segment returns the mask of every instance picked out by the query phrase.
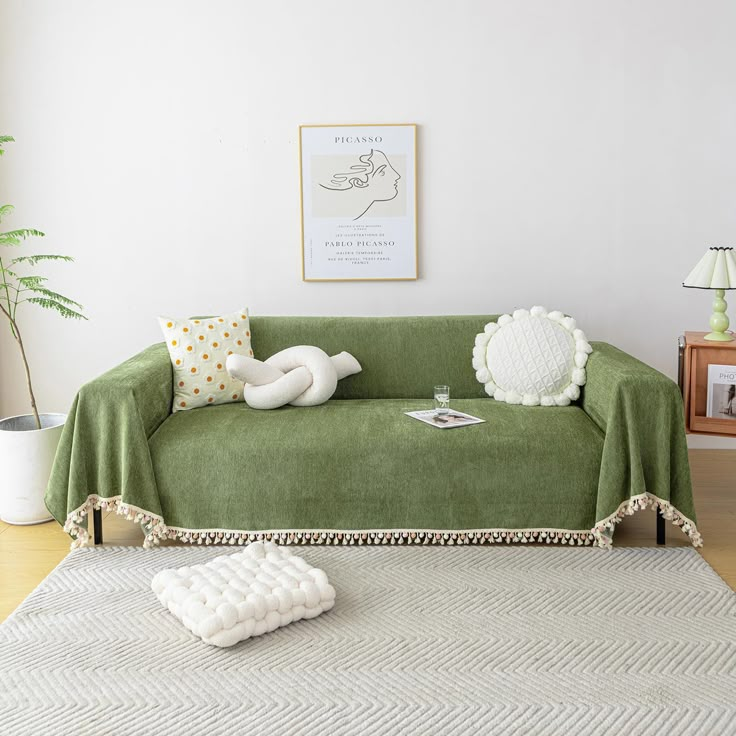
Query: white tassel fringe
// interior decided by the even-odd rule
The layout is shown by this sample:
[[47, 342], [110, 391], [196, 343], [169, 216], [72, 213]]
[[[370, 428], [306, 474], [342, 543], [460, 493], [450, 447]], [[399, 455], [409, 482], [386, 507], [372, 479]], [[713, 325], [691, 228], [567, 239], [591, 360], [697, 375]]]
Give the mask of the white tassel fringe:
[[93, 509], [112, 511], [128, 520], [140, 523], [145, 535], [143, 547], [150, 548], [167, 539], [194, 544], [219, 544], [242, 545], [265, 540], [287, 545], [312, 544], [344, 545], [351, 544], [429, 544], [452, 545], [510, 543], [532, 543], [565, 544], [573, 546], [596, 545], [600, 547], [611, 547], [614, 528], [624, 517], [652, 506], [662, 510], [663, 516], [686, 533], [695, 547], [702, 547], [703, 541], [694, 522], [683, 515], [667, 501], [647, 492], [624, 501], [615, 512], [589, 530], [533, 529], [487, 529], [456, 531], [436, 530], [358, 530], [354, 531], [322, 530], [316, 531], [300, 530], [248, 531], [216, 529], [202, 530], [168, 527], [160, 516], [123, 502], [121, 496], [102, 498], [96, 495], [88, 496], [87, 501], [68, 515], [64, 529], [73, 538], [72, 549], [89, 545], [90, 535], [83, 523]]

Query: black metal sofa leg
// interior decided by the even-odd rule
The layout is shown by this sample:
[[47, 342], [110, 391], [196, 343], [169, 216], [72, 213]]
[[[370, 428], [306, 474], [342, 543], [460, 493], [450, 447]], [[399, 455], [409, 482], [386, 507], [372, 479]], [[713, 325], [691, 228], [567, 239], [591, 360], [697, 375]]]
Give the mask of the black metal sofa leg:
[[102, 516], [101, 509], [93, 509], [93, 522], [94, 544], [97, 545], [103, 545]]
[[657, 509], [656, 514], [656, 539], [657, 545], [665, 545], [666, 543], [665, 519], [660, 509]]

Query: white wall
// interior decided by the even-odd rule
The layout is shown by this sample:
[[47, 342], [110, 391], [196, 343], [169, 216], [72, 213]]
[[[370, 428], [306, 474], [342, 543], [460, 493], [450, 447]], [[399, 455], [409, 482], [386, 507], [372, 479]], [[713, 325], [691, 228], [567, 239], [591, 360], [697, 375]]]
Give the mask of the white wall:
[[[42, 408], [65, 411], [80, 384], [159, 338], [155, 316], [215, 312], [249, 306], [253, 314], [328, 314], [367, 315], [495, 312], [538, 303], [573, 314], [592, 338], [611, 341], [674, 376], [677, 334], [706, 327], [710, 294], [681, 288], [680, 282], [708, 245], [736, 244], [736, 96], [734, 92], [736, 4], [727, 0], [563, 0], [414, 0], [245, 2], [45, 0], [4, 0], [0, 6], [0, 131], [17, 137], [0, 164], [0, 200], [18, 207], [11, 224], [36, 226], [49, 234], [42, 248], [75, 255], [77, 264], [50, 269], [56, 286], [86, 304], [89, 323], [66, 323], [28, 309], [24, 317]], [[420, 280], [415, 283], [301, 283], [297, 145], [299, 123], [416, 122], [420, 127]], [[26, 410], [18, 360], [5, 337], [0, 364], [0, 415]]]

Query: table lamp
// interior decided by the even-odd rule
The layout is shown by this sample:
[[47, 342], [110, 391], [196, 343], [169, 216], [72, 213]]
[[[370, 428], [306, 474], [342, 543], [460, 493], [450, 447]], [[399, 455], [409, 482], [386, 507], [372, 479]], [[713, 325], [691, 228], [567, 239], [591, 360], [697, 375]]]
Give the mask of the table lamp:
[[713, 311], [709, 322], [712, 332], [706, 335], [704, 339], [714, 341], [732, 341], [735, 337], [726, 331], [729, 325], [729, 319], [726, 313], [727, 305], [724, 297], [725, 291], [736, 288], [736, 261], [732, 247], [711, 247], [692, 270], [683, 282], [683, 287], [707, 289], [715, 289], [715, 295], [712, 307]]

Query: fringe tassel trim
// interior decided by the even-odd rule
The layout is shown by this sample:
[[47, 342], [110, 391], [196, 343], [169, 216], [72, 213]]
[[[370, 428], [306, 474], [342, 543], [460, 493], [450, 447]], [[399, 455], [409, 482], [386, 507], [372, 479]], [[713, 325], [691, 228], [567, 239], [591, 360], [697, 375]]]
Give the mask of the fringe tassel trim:
[[596, 523], [592, 530], [597, 544], [602, 547], [611, 547], [613, 534], [616, 524], [620, 523], [626, 516], [630, 516], [638, 511], [653, 507], [662, 513], [663, 517], [682, 529], [689, 538], [694, 547], [703, 547], [703, 539], [694, 522], [679, 512], [670, 502], [660, 498], [650, 493], [646, 492], [630, 498], [621, 504], [615, 512], [603, 520]]
[[91, 539], [88, 531], [83, 525], [86, 518], [92, 510], [113, 511], [119, 516], [123, 516], [129, 521], [140, 523], [145, 536], [143, 546], [149, 548], [158, 544], [160, 540], [166, 538], [167, 529], [162, 517], [145, 510], [122, 501], [122, 496], [109, 497], [104, 498], [94, 494], [88, 496], [86, 502], [69, 514], [63, 528], [72, 538], [71, 549], [87, 546]]
[[457, 531], [435, 530], [362, 530], [350, 531], [328, 530], [284, 530], [255, 532], [219, 529], [196, 530], [166, 526], [162, 517], [140, 508], [123, 502], [121, 496], [103, 498], [96, 495], [88, 496], [87, 501], [68, 515], [64, 529], [73, 539], [71, 549], [89, 545], [90, 534], [83, 525], [86, 518], [92, 510], [113, 511], [131, 521], [140, 523], [145, 536], [143, 546], [149, 549], [166, 539], [195, 544], [241, 545], [264, 540], [287, 545], [311, 544], [334, 545], [368, 545], [377, 544], [390, 545], [433, 544], [446, 545], [532, 543], [563, 544], [573, 546], [585, 546], [595, 544], [601, 547], [611, 547], [614, 527], [625, 517], [650, 506], [657, 506], [672, 523], [681, 527], [695, 547], [702, 546], [702, 538], [694, 523], [681, 514], [670, 503], [651, 494], [645, 493], [633, 497], [621, 504], [615, 513], [597, 523], [592, 530], [532, 529], [486, 529]]

